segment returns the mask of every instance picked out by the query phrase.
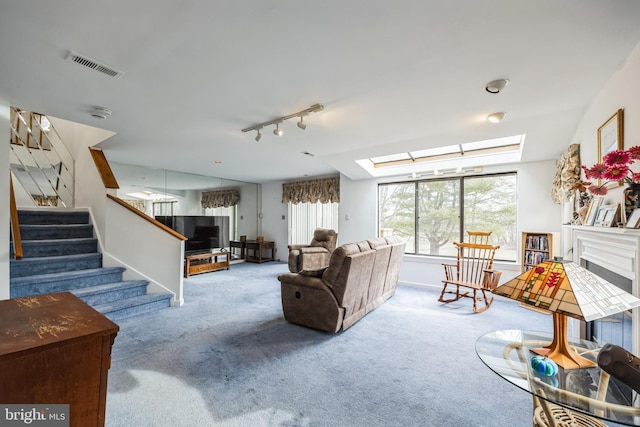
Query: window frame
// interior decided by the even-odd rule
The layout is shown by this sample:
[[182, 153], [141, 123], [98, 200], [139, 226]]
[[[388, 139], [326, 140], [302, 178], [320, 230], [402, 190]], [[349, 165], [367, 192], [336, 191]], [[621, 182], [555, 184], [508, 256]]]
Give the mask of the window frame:
[[[512, 176], [516, 179], [515, 219], [517, 222], [517, 185], [518, 171], [507, 171], [503, 172], [499, 172], [458, 176], [452, 177], [435, 177], [396, 181], [378, 182], [377, 201], [377, 224], [378, 230], [382, 229], [380, 214], [380, 187], [390, 185], [404, 185], [412, 183], [414, 186], [414, 206], [413, 210], [414, 216], [414, 243], [413, 252], [404, 252], [408, 255], [424, 257], [453, 258], [456, 256], [440, 254], [429, 254], [419, 253], [419, 238], [420, 234], [419, 221], [419, 187], [420, 183], [442, 181], [459, 181], [459, 221], [458, 225], [459, 231], [458, 241], [465, 241], [465, 234], [467, 230], [464, 229], [465, 217], [464, 201], [465, 195], [465, 181], [469, 179], [487, 178], [501, 176]], [[518, 263], [517, 247], [514, 259], [506, 259], [496, 258], [495, 261]]]

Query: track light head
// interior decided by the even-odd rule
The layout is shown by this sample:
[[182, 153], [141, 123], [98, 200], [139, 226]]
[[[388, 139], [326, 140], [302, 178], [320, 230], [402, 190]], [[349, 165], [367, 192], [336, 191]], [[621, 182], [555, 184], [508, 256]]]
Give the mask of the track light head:
[[486, 117], [489, 122], [495, 123], [497, 123], [499, 122], [504, 118], [505, 114], [504, 112], [496, 112], [498, 113], [493, 113]]
[[255, 138], [255, 141], [258, 142], [262, 139], [262, 135], [259, 128], [258, 130], [257, 128], [257, 134]]
[[281, 136], [283, 133], [283, 131], [279, 129], [279, 123], [276, 123], [276, 129], [273, 130], [273, 133], [278, 136]]
[[297, 124], [297, 128], [298, 127], [303, 130], [305, 130], [307, 125], [303, 121], [303, 116], [300, 116], [300, 120]]

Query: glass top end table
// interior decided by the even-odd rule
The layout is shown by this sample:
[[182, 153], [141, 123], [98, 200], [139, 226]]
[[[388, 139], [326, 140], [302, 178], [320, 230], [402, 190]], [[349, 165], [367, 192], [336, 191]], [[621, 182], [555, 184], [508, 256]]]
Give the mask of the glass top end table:
[[[547, 333], [517, 330], [502, 330], [485, 334], [476, 341], [476, 353], [485, 365], [502, 378], [532, 395], [535, 403], [537, 398], [542, 400], [548, 408], [547, 402], [593, 418], [593, 425], [605, 425], [598, 420], [604, 420], [626, 425], [640, 425], [640, 407], [634, 406], [635, 393], [628, 385], [611, 377], [597, 366], [566, 370], [559, 366], [558, 375], [545, 376], [531, 370], [531, 358], [537, 355], [530, 350], [548, 345], [553, 339], [552, 335]], [[595, 362], [600, 347], [594, 342], [570, 338], [570, 343], [580, 355]]]

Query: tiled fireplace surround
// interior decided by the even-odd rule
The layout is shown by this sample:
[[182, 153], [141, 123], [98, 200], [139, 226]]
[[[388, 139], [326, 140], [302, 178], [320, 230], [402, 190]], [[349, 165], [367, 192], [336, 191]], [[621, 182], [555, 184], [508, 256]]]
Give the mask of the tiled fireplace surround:
[[[631, 291], [634, 296], [640, 297], [640, 230], [620, 228], [610, 228], [590, 226], [566, 226], [565, 243], [563, 250], [565, 257], [570, 259], [574, 262], [583, 266], [587, 263], [592, 263], [621, 276], [631, 281]], [[632, 352], [636, 355], [640, 354], [640, 307], [632, 310]], [[583, 335], [585, 331], [580, 331], [580, 323], [576, 321], [571, 323], [572, 335]], [[616, 283], [608, 278], [613, 284]]]

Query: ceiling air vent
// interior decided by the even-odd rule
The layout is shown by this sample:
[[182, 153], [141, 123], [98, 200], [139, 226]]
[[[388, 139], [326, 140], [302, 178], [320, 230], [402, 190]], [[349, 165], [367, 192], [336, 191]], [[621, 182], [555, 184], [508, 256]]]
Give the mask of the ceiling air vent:
[[91, 69], [102, 73], [114, 78], [118, 79], [124, 75], [124, 72], [84, 56], [72, 51], [70, 51], [67, 59], [78, 64]]

